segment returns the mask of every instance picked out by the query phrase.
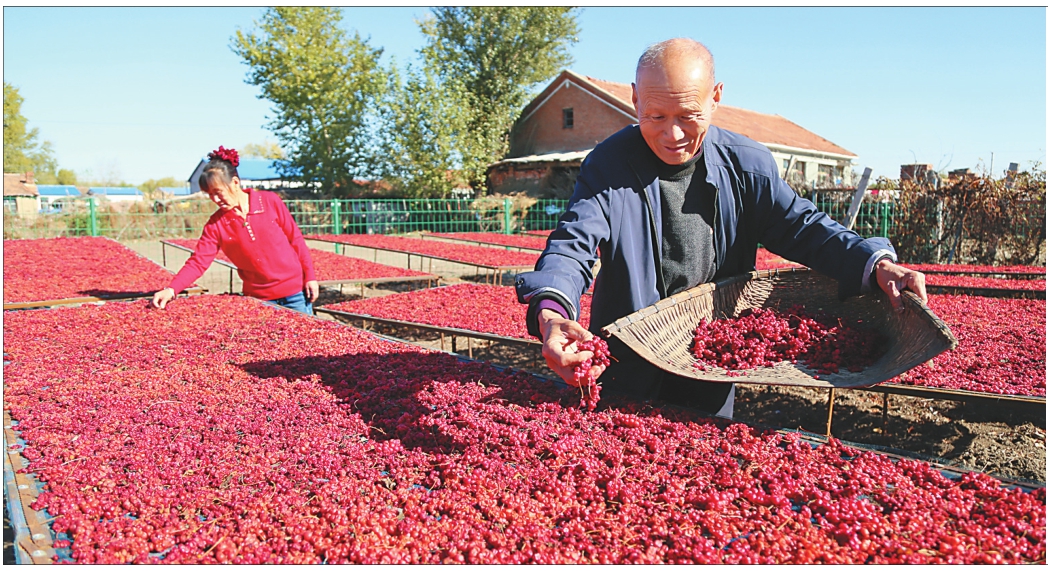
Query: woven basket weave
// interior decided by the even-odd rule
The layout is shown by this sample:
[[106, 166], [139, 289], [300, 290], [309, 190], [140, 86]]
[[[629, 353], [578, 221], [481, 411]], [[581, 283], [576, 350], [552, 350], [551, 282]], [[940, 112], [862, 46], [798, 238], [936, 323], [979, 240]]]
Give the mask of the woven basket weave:
[[[618, 320], [602, 329], [605, 336], [615, 336], [649, 362], [670, 373], [706, 381], [844, 388], [868, 386], [890, 379], [957, 346], [957, 341], [946, 325], [911, 292], [903, 292], [904, 312], [893, 311], [886, 295], [881, 291], [838, 301], [837, 281], [805, 268], [756, 271], [684, 291]], [[721, 319], [735, 316], [748, 308], [771, 308], [785, 310], [794, 304], [800, 304], [810, 311], [824, 311], [833, 316], [860, 319], [877, 329], [889, 339], [887, 353], [863, 371], [819, 375], [800, 364], [781, 362], [773, 366], [739, 371], [742, 375], [729, 378], [724, 369], [709, 367], [705, 371], [695, 368], [696, 360], [691, 351], [695, 330], [701, 319]]]

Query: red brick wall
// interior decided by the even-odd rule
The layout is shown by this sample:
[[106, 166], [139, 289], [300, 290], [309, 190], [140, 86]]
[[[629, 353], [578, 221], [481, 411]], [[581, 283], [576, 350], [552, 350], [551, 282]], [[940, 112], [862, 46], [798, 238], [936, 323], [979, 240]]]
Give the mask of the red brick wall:
[[[512, 134], [510, 157], [516, 157], [557, 152], [579, 151], [593, 148], [598, 143], [620, 129], [636, 122], [592, 95], [573, 82], [570, 86], [564, 85], [524, 122], [517, 125]], [[574, 112], [574, 128], [563, 129], [563, 108], [572, 108]]]

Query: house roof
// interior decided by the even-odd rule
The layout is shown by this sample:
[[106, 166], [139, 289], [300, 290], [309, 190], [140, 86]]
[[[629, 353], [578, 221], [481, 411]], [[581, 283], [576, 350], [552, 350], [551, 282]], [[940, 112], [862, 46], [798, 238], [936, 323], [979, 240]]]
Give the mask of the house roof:
[[[761, 113], [727, 105], [720, 104], [711, 123], [717, 126], [746, 136], [765, 145], [777, 145], [853, 157], [857, 155], [781, 116]], [[609, 104], [628, 113], [636, 121], [636, 112], [632, 102], [632, 85], [607, 81], [578, 74], [566, 69], [523, 110], [521, 117], [527, 117], [557, 90], [563, 81], [568, 80], [593, 93]]]
[[73, 185], [36, 185], [40, 195], [52, 197], [64, 196], [81, 197], [82, 195], [78, 188]]
[[237, 168], [237, 172], [241, 179], [258, 181], [265, 180], [276, 180], [282, 178], [277, 169], [275, 161], [268, 159], [241, 159]]
[[88, 190], [89, 194], [97, 196], [141, 196], [142, 192], [138, 189], [134, 187], [90, 187]]
[[27, 176], [22, 173], [4, 173], [3, 178], [3, 196], [30, 196], [34, 197], [39, 196], [36, 184], [26, 182]]

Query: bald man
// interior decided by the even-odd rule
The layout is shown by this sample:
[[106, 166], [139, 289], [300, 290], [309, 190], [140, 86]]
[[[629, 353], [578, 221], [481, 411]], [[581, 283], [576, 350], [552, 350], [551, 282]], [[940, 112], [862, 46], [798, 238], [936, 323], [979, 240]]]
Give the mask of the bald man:
[[[569, 384], [574, 384], [573, 367], [593, 354], [575, 351], [574, 341], [587, 339], [613, 321], [688, 288], [754, 270], [758, 242], [784, 258], [801, 263], [838, 280], [841, 298], [868, 292], [873, 284], [885, 291], [896, 308], [901, 308], [900, 290], [910, 289], [927, 302], [923, 274], [898, 266], [894, 249], [886, 238], [864, 238], [838, 224], [793, 191], [780, 177], [769, 149], [744, 136], [710, 125], [722, 97], [723, 85], [715, 80], [713, 55], [699, 42], [679, 37], [650, 46], [638, 61], [632, 98], [640, 124], [626, 127], [599, 144], [584, 161], [567, 212], [562, 216], [533, 272], [521, 274], [515, 283], [519, 301], [528, 304], [528, 331], [543, 340], [543, 354], [549, 366]], [[616, 361], [605, 370], [596, 369], [605, 394], [618, 394], [685, 405], [730, 418], [733, 414], [734, 384], [698, 381], [666, 373], [646, 362], [614, 338], [608, 342]], [[599, 250], [602, 269], [595, 282], [589, 332], [577, 322], [580, 296], [589, 288]]]

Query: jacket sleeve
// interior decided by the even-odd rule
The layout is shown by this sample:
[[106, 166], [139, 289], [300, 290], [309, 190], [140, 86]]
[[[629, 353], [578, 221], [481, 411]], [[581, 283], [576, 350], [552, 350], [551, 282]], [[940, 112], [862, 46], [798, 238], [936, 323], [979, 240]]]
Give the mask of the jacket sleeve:
[[300, 230], [283, 201], [276, 194], [272, 195], [277, 221], [299, 259], [302, 269], [304, 282], [316, 280], [312, 259], [308, 247]]
[[865, 239], [816, 209], [812, 202], [800, 196], [781, 179], [776, 176], [771, 176], [755, 182], [763, 190], [756, 192], [759, 240], [768, 250], [787, 259], [801, 263], [838, 281], [840, 299], [859, 294], [868, 283], [866, 274], [879, 257], [895, 258], [895, 251], [889, 240], [877, 237]]
[[594, 180], [598, 170], [591, 160], [592, 152], [583, 165], [567, 209], [560, 219], [536, 265], [535, 271], [519, 274], [516, 281], [516, 289], [518, 301], [529, 304], [526, 320], [529, 333], [539, 338], [537, 322], [538, 304], [545, 299], [551, 299], [567, 310], [569, 319], [578, 322], [581, 295], [589, 288], [593, 280], [593, 268], [597, 260], [598, 245], [609, 238], [610, 232], [606, 194], [595, 190]]
[[211, 264], [219, 250], [219, 232], [215, 221], [209, 221], [205, 226], [193, 252], [190, 257], [168, 285], [178, 294], [195, 281], [199, 279]]

